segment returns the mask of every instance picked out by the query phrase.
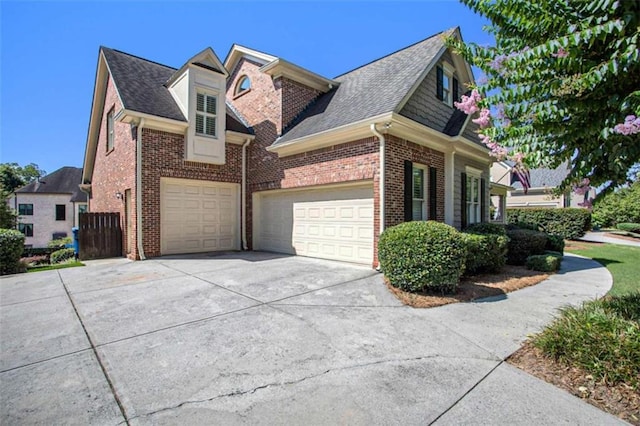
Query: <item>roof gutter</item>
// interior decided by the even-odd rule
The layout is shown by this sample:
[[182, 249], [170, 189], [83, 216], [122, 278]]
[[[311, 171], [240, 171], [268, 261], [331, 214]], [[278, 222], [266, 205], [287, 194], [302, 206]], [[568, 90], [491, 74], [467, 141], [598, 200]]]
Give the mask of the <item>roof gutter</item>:
[[137, 127], [136, 134], [137, 138], [136, 145], [136, 231], [138, 254], [140, 260], [145, 260], [146, 258], [143, 247], [142, 213], [142, 137], [142, 133], [145, 123], [145, 118], [140, 118]]

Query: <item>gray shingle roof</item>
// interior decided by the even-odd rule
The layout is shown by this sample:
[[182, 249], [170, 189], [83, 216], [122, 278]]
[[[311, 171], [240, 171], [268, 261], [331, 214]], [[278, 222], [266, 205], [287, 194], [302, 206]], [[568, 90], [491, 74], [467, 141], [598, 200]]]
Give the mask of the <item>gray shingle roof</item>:
[[39, 179], [39, 181], [34, 181], [16, 190], [15, 193], [31, 193], [54, 194], [72, 194], [71, 202], [87, 202], [87, 194], [79, 190], [79, 185], [82, 179], [82, 168], [66, 166], [59, 169]]
[[[122, 100], [123, 105], [125, 109], [180, 121], [187, 121], [168, 90], [164, 85], [169, 78], [175, 73], [177, 69], [134, 56], [117, 50], [102, 46], [101, 50], [104, 54], [110, 71]], [[236, 113], [227, 113], [226, 119], [227, 129], [242, 133], [251, 134]]]
[[[558, 167], [554, 169], [543, 168], [533, 169], [530, 170], [530, 176], [531, 188], [537, 188], [546, 187], [551, 188], [559, 186], [561, 182], [565, 179], [568, 174], [568, 167], [567, 163], [563, 163]], [[522, 189], [522, 186], [520, 182], [515, 182], [510, 185], [516, 189]], [[515, 164], [510, 161], [505, 162], [511, 166]]]
[[424, 40], [344, 74], [335, 78], [341, 85], [327, 93], [322, 95], [295, 120], [283, 136], [274, 142], [274, 146], [296, 139], [355, 122], [378, 115], [394, 111], [439, 51], [444, 46], [443, 33], [438, 33]]

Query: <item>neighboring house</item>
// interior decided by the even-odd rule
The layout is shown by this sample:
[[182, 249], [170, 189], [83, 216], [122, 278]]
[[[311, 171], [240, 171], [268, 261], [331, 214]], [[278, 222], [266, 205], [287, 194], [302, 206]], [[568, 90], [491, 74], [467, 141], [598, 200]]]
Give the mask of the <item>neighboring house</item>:
[[78, 214], [87, 210], [87, 194], [80, 191], [79, 185], [82, 179], [82, 169], [74, 167], [62, 167], [54, 172], [42, 177], [15, 191], [12, 197], [7, 198], [8, 204], [18, 212], [18, 230], [25, 234], [25, 245], [29, 247], [46, 247], [49, 241], [59, 238], [71, 236], [71, 228], [78, 225]]
[[490, 156], [487, 149], [479, 142], [471, 119], [452, 106], [473, 78], [469, 64], [444, 46], [444, 34], [461, 37], [458, 28], [437, 34], [330, 80], [281, 58], [234, 44], [223, 64], [209, 47], [176, 69], [105, 47], [100, 48], [84, 165], [83, 185], [91, 193], [90, 211], [121, 212], [125, 231], [124, 250], [131, 259], [178, 253], [248, 249], [263, 250], [377, 265], [377, 239], [383, 229], [408, 220], [439, 220], [459, 228], [488, 218]]
[[[512, 170], [514, 163], [509, 161], [503, 161], [499, 162], [495, 162], [491, 168], [491, 174], [492, 182], [504, 185], [510, 185], [513, 189], [508, 194], [506, 200], [506, 208], [546, 208], [581, 207], [577, 204], [584, 201], [584, 196], [577, 195], [569, 190], [559, 195], [554, 194], [555, 188], [559, 186], [569, 173], [568, 166], [564, 163], [555, 169], [542, 168], [530, 170], [530, 187], [525, 195], [521, 182], [513, 179]], [[588, 195], [589, 198], [595, 198], [595, 191], [593, 188]]]

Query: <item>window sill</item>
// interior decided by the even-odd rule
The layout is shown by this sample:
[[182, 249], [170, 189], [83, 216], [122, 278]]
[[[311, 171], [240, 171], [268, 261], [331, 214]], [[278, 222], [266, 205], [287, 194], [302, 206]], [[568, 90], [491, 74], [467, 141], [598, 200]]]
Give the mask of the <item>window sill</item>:
[[107, 150], [105, 156], [107, 156], [111, 154], [114, 150], [113, 146], [112, 148]]
[[250, 88], [236, 94], [232, 97], [232, 101], [233, 100], [237, 99], [243, 96], [251, 91], [251, 88]]

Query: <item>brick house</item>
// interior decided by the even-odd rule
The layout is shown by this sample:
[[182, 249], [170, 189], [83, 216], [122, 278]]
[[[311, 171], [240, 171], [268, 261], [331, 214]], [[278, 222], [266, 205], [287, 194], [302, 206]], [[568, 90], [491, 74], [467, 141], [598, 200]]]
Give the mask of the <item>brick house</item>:
[[[247, 249], [264, 250], [377, 265], [377, 239], [384, 228], [409, 220], [440, 220], [459, 228], [488, 218], [490, 155], [478, 140], [471, 120], [452, 105], [473, 77], [470, 66], [445, 46], [442, 32], [330, 80], [284, 59], [234, 44], [223, 64], [212, 49], [205, 49], [177, 69], [104, 47], [100, 47], [82, 181], [90, 192], [89, 211], [121, 212], [125, 230], [124, 247], [128, 256], [135, 259], [177, 253]], [[460, 38], [459, 28], [445, 32]]]
[[18, 228], [25, 236], [25, 246], [30, 247], [46, 247], [51, 240], [66, 237], [72, 237], [72, 227], [78, 226], [78, 214], [85, 211], [87, 207], [87, 194], [81, 192], [79, 186], [82, 176], [82, 168], [68, 167], [63, 167], [16, 190], [6, 201], [18, 214]]

